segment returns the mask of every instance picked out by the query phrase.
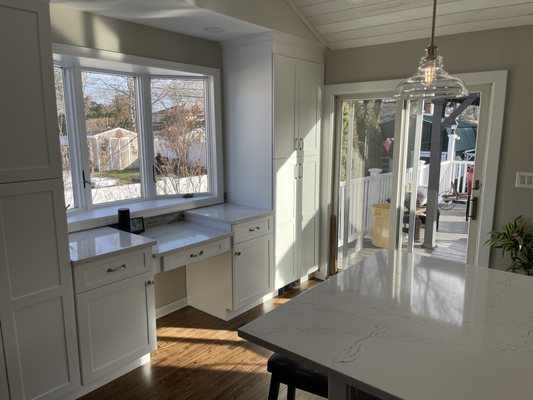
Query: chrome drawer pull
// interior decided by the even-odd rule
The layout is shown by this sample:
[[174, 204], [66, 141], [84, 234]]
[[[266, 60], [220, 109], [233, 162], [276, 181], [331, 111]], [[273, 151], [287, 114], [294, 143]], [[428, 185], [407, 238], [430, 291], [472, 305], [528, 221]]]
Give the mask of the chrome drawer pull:
[[149, 280], [151, 281], [147, 281], [146, 284], [147, 286], [154, 285], [155, 283], [155, 281], [153, 280]]
[[254, 232], [261, 229], [260, 228], [259, 226], [258, 226], [254, 228], [249, 228], [249, 232]]
[[107, 272], [110, 273], [119, 271], [124, 270], [128, 267], [127, 266], [126, 264], [122, 264], [120, 267], [110, 268], [107, 269]]
[[241, 252], [239, 251], [237, 252], [235, 252], [236, 257], [237, 256], [240, 256], [241, 254]]
[[199, 253], [193, 254], [195, 253], [190, 254], [190, 257], [193, 258], [203, 255], [204, 251], [202, 249]]

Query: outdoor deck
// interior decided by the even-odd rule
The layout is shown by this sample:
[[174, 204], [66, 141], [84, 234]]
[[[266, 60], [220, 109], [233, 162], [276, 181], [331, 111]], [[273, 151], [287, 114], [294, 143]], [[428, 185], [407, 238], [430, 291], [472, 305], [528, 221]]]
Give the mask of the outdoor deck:
[[[458, 204], [452, 210], [440, 210], [440, 222], [436, 237], [437, 247], [432, 250], [423, 248], [421, 245], [424, 237], [424, 229], [421, 229], [420, 241], [415, 243], [415, 253], [464, 263], [466, 259], [467, 243], [467, 225], [465, 218], [466, 204]], [[370, 237], [364, 237], [363, 242], [362, 249], [349, 258], [348, 266], [381, 249], [373, 246]]]

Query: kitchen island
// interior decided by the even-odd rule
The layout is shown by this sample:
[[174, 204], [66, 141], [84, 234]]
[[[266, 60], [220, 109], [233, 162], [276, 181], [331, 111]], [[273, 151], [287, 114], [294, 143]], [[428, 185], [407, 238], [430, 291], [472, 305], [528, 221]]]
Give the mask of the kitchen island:
[[530, 381], [530, 367], [533, 363], [533, 278], [421, 256], [382, 250], [263, 316], [240, 328], [240, 336], [276, 352], [293, 358], [327, 375], [330, 382], [330, 399], [353, 399], [359, 390], [381, 399], [438, 400], [459, 399], [533, 399], [533, 386]]

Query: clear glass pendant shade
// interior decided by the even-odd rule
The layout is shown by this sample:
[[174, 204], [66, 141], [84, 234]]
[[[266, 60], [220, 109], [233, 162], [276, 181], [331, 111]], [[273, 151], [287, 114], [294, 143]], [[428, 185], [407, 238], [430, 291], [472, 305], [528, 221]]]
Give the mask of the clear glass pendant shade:
[[420, 60], [418, 69], [414, 75], [404, 80], [396, 87], [395, 96], [408, 99], [431, 98], [455, 98], [468, 96], [468, 91], [463, 81], [456, 77], [449, 75], [444, 69], [443, 58], [436, 54], [436, 47], [426, 49], [427, 55]]

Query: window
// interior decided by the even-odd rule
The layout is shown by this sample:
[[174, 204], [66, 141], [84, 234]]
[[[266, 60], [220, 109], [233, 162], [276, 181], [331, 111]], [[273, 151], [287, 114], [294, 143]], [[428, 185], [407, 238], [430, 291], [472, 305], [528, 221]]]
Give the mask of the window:
[[63, 163], [63, 177], [66, 207], [76, 213], [110, 207], [109, 216], [119, 206], [137, 204], [150, 200], [164, 199], [166, 206], [174, 198], [181, 205], [179, 209], [190, 208], [182, 205], [200, 199], [220, 200], [222, 193], [220, 161], [221, 146], [217, 145], [220, 141], [216, 131], [215, 93], [218, 89], [218, 71], [192, 66], [186, 72], [179, 69], [182, 65], [135, 57], [136, 61], [143, 60], [143, 65], [131, 64], [74, 56], [54, 55], [54, 69], [61, 152]]
[[71, 157], [69, 143], [69, 138], [67, 124], [64, 88], [63, 69], [54, 65], [54, 73], [57, 111], [57, 116], [59, 136], [60, 151], [62, 164], [62, 172], [64, 187], [65, 204], [67, 209], [74, 207], [74, 198], [72, 182]]
[[196, 193], [209, 191], [207, 176], [207, 151], [205, 113], [205, 81], [201, 80], [179, 79], [151, 79], [152, 128], [154, 143], [156, 186], [156, 195], [170, 195], [184, 193]]
[[102, 204], [116, 201], [136, 199], [141, 197], [141, 183], [138, 131], [137, 122], [135, 79], [129, 76], [87, 71], [81, 72], [85, 122], [85, 128], [89, 165], [89, 170], [84, 172], [85, 178], [91, 182], [92, 187], [91, 194], [92, 204]]

